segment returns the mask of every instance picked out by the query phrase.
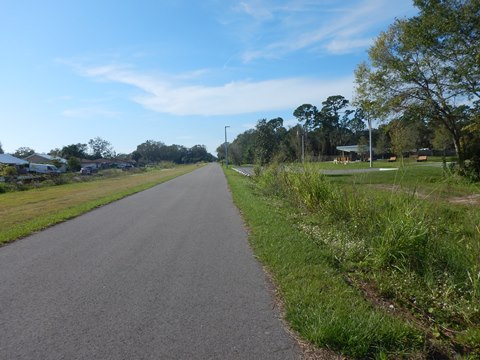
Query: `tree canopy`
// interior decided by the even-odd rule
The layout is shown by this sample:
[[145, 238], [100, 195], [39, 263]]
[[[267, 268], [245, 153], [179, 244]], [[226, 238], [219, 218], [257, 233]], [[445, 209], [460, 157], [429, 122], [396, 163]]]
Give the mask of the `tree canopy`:
[[255, 144], [255, 154], [257, 159], [260, 164], [265, 164], [271, 162], [278, 150], [282, 138], [286, 131], [283, 125], [283, 118], [276, 118], [268, 121], [264, 119], [258, 121], [255, 129], [256, 129], [254, 140]]
[[132, 154], [132, 158], [140, 164], [146, 164], [157, 163], [163, 161], [170, 161], [179, 164], [186, 163], [209, 162], [214, 160], [213, 156], [209, 154], [204, 145], [196, 145], [190, 148], [175, 144], [171, 145], [166, 145], [162, 142], [153, 140], [148, 140], [137, 146], [137, 149]]
[[35, 153], [35, 150], [29, 147], [21, 147], [17, 149], [13, 155], [16, 157], [21, 158], [25, 158]]
[[329, 96], [323, 103], [320, 111], [316, 106], [309, 104], [304, 104], [295, 109], [293, 114], [302, 125], [306, 136], [308, 147], [313, 156], [326, 155], [332, 155], [336, 153], [336, 147], [342, 145], [346, 145], [353, 142], [358, 141], [360, 135], [365, 128], [363, 121], [363, 113], [351, 106], [350, 101], [340, 95]]
[[419, 15], [410, 19], [398, 20], [379, 36], [369, 52], [369, 63], [360, 64], [356, 71], [357, 94], [356, 103], [371, 115], [385, 120], [404, 119], [407, 114], [422, 118], [433, 128], [443, 127], [451, 136], [461, 167], [468, 152], [466, 138], [469, 132], [469, 127], [479, 109], [480, 81], [480, 58], [478, 46], [480, 42], [480, 2], [476, 0], [415, 0], [415, 4], [420, 10]]
[[87, 144], [86, 144], [76, 143], [78, 144], [73, 144], [66, 146], [63, 147], [60, 152], [61, 156], [67, 159], [73, 157], [81, 159], [82, 158], [86, 158], [88, 149]]
[[[228, 147], [229, 162], [237, 164], [252, 163], [267, 164], [274, 160], [283, 161], [302, 161], [302, 137], [306, 156], [311, 157], [333, 156], [338, 153], [335, 146], [351, 144], [365, 138], [365, 127], [361, 112], [350, 105], [349, 101], [341, 95], [329, 96], [323, 103], [320, 111], [315, 105], [302, 104], [292, 112], [300, 123], [287, 129], [283, 126], [284, 120], [280, 118], [258, 120], [254, 129], [250, 129], [239, 135]], [[217, 148], [218, 159], [225, 159], [224, 143]]]
[[90, 148], [90, 152], [93, 159], [108, 158], [114, 157], [115, 156], [115, 152], [113, 149], [112, 145], [107, 141], [99, 137], [95, 137], [94, 139], [90, 139], [88, 143], [88, 144]]

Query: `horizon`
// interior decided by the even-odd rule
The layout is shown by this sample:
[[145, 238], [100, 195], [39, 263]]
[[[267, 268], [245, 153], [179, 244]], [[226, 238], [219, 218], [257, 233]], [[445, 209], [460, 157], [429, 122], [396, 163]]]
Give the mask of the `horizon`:
[[4, 4], [0, 13], [0, 44], [6, 55], [0, 59], [2, 85], [0, 89], [0, 107], [2, 111], [0, 141], [5, 153], [12, 153], [21, 147], [30, 147], [40, 154], [72, 144], [85, 143], [97, 136], [109, 142], [117, 153], [132, 153], [140, 143], [150, 140], [185, 146], [205, 145], [208, 152], [216, 156], [216, 148], [224, 142], [224, 126], [229, 126], [227, 135], [230, 143], [239, 134], [253, 127], [259, 119], [283, 118], [285, 127], [297, 124], [292, 114], [298, 106], [308, 102], [321, 108], [321, 104], [329, 95], [341, 95], [351, 101], [354, 91], [354, 71], [357, 65], [368, 59], [367, 51], [376, 37], [398, 18], [413, 16], [417, 13], [410, 0], [404, 0], [393, 3], [387, 0], [354, 0], [347, 5], [339, 0], [312, 2], [308, 0], [286, 1], [228, 1], [210, 0], [200, 3], [183, 0], [172, 4], [150, 1], [116, 3], [110, 0], [98, 4], [91, 0], [76, 4], [49, 1], [40, 3], [31, 1]]

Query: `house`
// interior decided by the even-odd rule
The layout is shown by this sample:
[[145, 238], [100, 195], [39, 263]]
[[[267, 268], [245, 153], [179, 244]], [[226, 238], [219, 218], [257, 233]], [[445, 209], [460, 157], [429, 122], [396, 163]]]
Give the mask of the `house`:
[[9, 154], [0, 154], [0, 165], [13, 166], [16, 168], [18, 173], [21, 174], [26, 173], [28, 165], [28, 161], [15, 157]]
[[43, 164], [50, 164], [59, 165], [61, 166], [57, 166], [60, 172], [65, 172], [67, 167], [67, 160], [60, 157], [53, 156], [46, 154], [41, 154], [35, 153], [25, 158], [28, 162], [32, 163]]
[[105, 167], [106, 161], [105, 159], [96, 159], [92, 160], [88, 159], [80, 159], [81, 167], [84, 168], [89, 168], [93, 170], [97, 170]]
[[21, 166], [28, 165], [28, 161], [15, 157], [9, 154], [0, 154], [0, 164], [5, 165]]
[[134, 167], [134, 162], [129, 160], [109, 159], [97, 159], [93, 160], [85, 159], [81, 159], [80, 162], [82, 168], [90, 168], [93, 170], [112, 168], [118, 168], [123, 169], [130, 168]]

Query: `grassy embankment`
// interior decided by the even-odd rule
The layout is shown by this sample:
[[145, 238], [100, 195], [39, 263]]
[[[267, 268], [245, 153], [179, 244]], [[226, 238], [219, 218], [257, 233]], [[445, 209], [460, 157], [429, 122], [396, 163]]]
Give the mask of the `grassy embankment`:
[[121, 176], [110, 178], [100, 178], [92, 181], [44, 187], [37, 189], [0, 194], [0, 244], [4, 244], [52, 225], [77, 216], [99, 206], [104, 205], [132, 194], [149, 188], [194, 170], [199, 165], [190, 165], [186, 166], [180, 166], [170, 169], [151, 169], [147, 171], [133, 174], [125, 173]]
[[[292, 327], [304, 338], [319, 346], [334, 349], [352, 357], [437, 357], [441, 354], [450, 357], [457, 353], [474, 358], [480, 355], [480, 217], [478, 205], [454, 205], [448, 202], [448, 194], [465, 195], [480, 192], [478, 186], [464, 183], [459, 179], [443, 175], [441, 167], [416, 166], [404, 167], [395, 171], [329, 177], [319, 175], [317, 164], [300, 171], [285, 171], [278, 167], [271, 167], [255, 182], [228, 171], [229, 181], [235, 200], [251, 229], [251, 243], [261, 261], [270, 269], [285, 301], [286, 317]], [[417, 191], [428, 196], [417, 197]]]

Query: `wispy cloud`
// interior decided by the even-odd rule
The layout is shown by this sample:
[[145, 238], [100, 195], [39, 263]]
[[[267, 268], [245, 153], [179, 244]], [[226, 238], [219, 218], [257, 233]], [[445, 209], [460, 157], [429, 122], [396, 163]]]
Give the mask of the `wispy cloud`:
[[252, 1], [241, 1], [235, 9], [240, 12], [243, 12], [252, 17], [258, 21], [264, 21], [274, 18], [271, 10], [262, 3], [264, 2], [257, 0]]
[[333, 93], [350, 97], [353, 86], [353, 76], [330, 80], [296, 77], [298, 78], [286, 78], [261, 81], [234, 81], [216, 86], [178, 83], [171, 80], [182, 76], [167, 76], [163, 77], [143, 73], [117, 66], [102, 66], [91, 68], [86, 68], [82, 70], [83, 75], [97, 80], [106, 81], [130, 85], [143, 92], [131, 99], [149, 110], [176, 115], [200, 115], [205, 116], [230, 115], [279, 110], [292, 109], [305, 102], [318, 103]]
[[342, 39], [338, 38], [340, 39], [335, 39], [329, 42], [325, 47], [329, 53], [334, 54], [344, 54], [366, 48], [372, 44], [373, 40], [372, 38], [354, 39]]
[[[386, 22], [391, 22], [394, 17], [402, 16], [409, 9], [407, 1], [393, 2], [389, 0], [365, 0], [349, 2], [339, 9], [338, 2], [314, 2], [306, 0], [298, 0], [285, 3], [271, 8], [268, 26], [272, 28], [272, 21], [274, 24], [276, 36], [272, 41], [265, 43], [260, 46], [256, 44], [244, 52], [242, 57], [245, 62], [249, 62], [259, 58], [278, 58], [303, 49], [319, 49], [330, 54], [340, 54], [356, 52], [360, 49], [365, 49], [372, 43], [378, 29]], [[259, 14], [266, 11], [256, 3], [256, 7], [242, 2], [246, 8], [245, 12], [252, 15], [257, 21], [262, 18]], [[253, 9], [258, 9], [255, 13]]]

